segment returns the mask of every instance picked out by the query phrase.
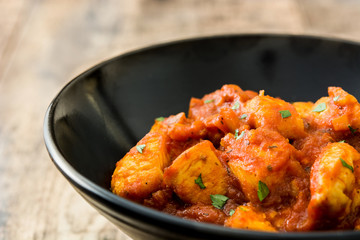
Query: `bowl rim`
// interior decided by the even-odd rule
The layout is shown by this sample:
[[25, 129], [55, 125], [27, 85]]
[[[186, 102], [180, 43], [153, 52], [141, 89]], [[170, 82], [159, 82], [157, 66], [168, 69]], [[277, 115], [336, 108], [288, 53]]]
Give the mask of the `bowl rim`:
[[334, 37], [299, 34], [257, 33], [246, 33], [238, 34], [224, 34], [194, 37], [171, 41], [152, 45], [129, 51], [102, 61], [97, 64], [92, 66], [66, 83], [55, 96], [49, 105], [46, 111], [43, 124], [43, 137], [46, 148], [53, 163], [62, 174], [73, 186], [94, 196], [102, 202], [121, 209], [125, 209], [130, 212], [146, 219], [150, 219], [172, 226], [209, 234], [237, 237], [245, 236], [260, 239], [270, 238], [279, 239], [291, 238], [294, 239], [301, 239], [306, 238], [317, 239], [324, 238], [333, 239], [341, 237], [360, 237], [360, 232], [352, 230], [338, 231], [322, 231], [300, 232], [268, 232], [229, 228], [217, 225], [198, 222], [184, 219], [149, 208], [116, 195], [88, 179], [77, 171], [65, 158], [58, 147], [55, 138], [54, 129], [52, 124], [54, 119], [54, 112], [63, 92], [74, 84], [101, 67], [128, 56], [141, 53], [145, 51], [154, 50], [168, 46], [190, 42], [201, 41], [212, 39], [239, 38], [253, 37], [270, 38], [287, 38], [310, 39], [321, 40], [329, 42], [350, 44], [360, 47], [360, 43], [352, 40], [345, 39]]

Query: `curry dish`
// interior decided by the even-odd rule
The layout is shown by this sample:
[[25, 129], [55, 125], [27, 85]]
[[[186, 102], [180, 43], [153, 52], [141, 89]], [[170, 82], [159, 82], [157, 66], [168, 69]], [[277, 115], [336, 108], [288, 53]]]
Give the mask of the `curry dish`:
[[157, 118], [151, 129], [117, 164], [112, 177], [111, 188], [115, 194], [166, 213], [197, 221], [222, 225], [227, 227], [265, 231], [300, 231], [360, 229], [360, 105], [356, 98], [339, 87], [328, 87], [328, 96], [320, 98], [317, 102], [300, 102], [290, 103], [278, 98], [265, 95], [264, 91], [256, 92], [242, 90], [238, 85], [225, 85], [220, 89], [206, 95], [201, 99], [191, 98], [188, 116], [182, 113], [164, 118]]

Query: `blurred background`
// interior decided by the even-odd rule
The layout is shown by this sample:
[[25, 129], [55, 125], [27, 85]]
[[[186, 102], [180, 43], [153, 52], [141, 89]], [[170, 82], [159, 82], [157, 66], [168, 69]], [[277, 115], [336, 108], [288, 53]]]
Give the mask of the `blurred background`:
[[50, 102], [65, 84], [74, 77], [93, 65], [122, 53], [149, 45], [185, 38], [233, 33], [271, 33], [302, 34], [333, 37], [355, 41], [360, 41], [360, 1], [356, 0], [75, 0], [0, 0], [0, 205], [0, 239], [128, 239], [124, 234], [94, 210], [76, 193], [57, 170], [48, 157], [43, 141], [42, 126], [46, 109]]

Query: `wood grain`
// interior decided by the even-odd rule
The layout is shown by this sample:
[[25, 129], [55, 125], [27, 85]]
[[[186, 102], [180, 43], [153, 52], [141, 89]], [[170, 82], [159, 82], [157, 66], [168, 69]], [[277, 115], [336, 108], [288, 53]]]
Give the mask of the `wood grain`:
[[276, 0], [148, 0], [24, 0], [0, 1], [0, 101], [0, 239], [128, 239], [124, 234], [87, 204], [70, 186], [51, 162], [45, 149], [42, 136], [43, 119], [47, 106], [58, 91], [73, 77], [96, 63], [127, 51], [152, 44], [183, 38], [230, 33], [269, 32], [299, 34], [312, 34], [338, 37], [355, 40], [359, 40], [360, 1], [350, 0]]

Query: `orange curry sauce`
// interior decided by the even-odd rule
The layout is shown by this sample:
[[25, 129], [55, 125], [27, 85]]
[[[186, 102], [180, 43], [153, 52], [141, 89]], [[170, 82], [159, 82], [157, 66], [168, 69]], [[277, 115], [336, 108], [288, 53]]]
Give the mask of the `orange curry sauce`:
[[245, 91], [235, 85], [224, 85], [221, 89], [206, 95], [201, 99], [191, 98], [188, 117], [183, 113], [165, 118], [158, 118], [151, 129], [117, 164], [112, 177], [111, 188], [115, 194], [169, 214], [197, 221], [222, 225], [227, 227], [265, 231], [305, 231], [339, 229], [360, 229], [360, 133], [360, 105], [355, 97], [338, 87], [328, 87], [329, 96], [320, 98], [316, 103], [308, 102], [289, 103], [281, 99], [265, 95], [263, 90], [258, 94], [252, 91]]

